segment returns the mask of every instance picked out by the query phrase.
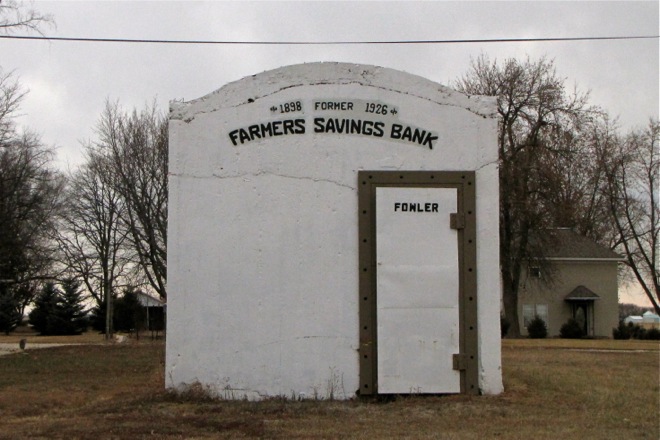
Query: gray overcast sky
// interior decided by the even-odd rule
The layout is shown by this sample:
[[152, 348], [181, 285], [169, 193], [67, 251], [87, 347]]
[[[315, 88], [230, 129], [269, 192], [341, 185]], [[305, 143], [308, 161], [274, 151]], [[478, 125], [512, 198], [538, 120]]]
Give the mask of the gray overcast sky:
[[[81, 141], [94, 139], [94, 127], [107, 99], [118, 100], [125, 109], [142, 108], [153, 101], [165, 112], [170, 100], [193, 100], [243, 77], [285, 65], [318, 61], [337, 61], [378, 65], [413, 73], [447, 85], [468, 71], [471, 59], [483, 53], [493, 59], [546, 57], [554, 59], [558, 74], [567, 79], [567, 85], [583, 91], [591, 90], [591, 103], [605, 108], [612, 116], [618, 116], [624, 129], [645, 125], [649, 117], [658, 118], [659, 94], [659, 39], [644, 40], [474, 44], [288, 46], [135, 44], [12, 40], [0, 39], [0, 68], [13, 71], [30, 92], [21, 109], [20, 124], [40, 134], [45, 144], [57, 147], [59, 165], [75, 167], [81, 162]], [[46, 36], [65, 37], [189, 40], [304, 41], [340, 41], [472, 39], [623, 36], [659, 35], [659, 1], [629, 2], [329, 2], [96, 2], [34, 1], [34, 9], [53, 14], [58, 27], [44, 30]]]
[[[59, 164], [75, 166], [80, 163], [81, 140], [93, 139], [95, 125], [107, 99], [118, 100], [125, 109], [141, 108], [155, 100], [164, 112], [172, 99], [193, 100], [242, 77], [285, 65], [317, 61], [336, 61], [372, 64], [407, 71], [447, 85], [469, 70], [470, 60], [483, 53], [494, 59], [530, 56], [533, 60], [543, 56], [554, 59], [558, 74], [583, 91], [591, 90], [591, 103], [605, 108], [612, 116], [618, 116], [624, 128], [645, 125], [649, 117], [658, 117], [659, 39], [643, 40], [468, 44], [295, 46], [135, 44], [18, 40], [1, 39], [0, 44], [0, 68], [14, 71], [29, 93], [22, 107], [18, 123], [40, 134], [45, 144], [57, 147]], [[119, 38], [131, 39], [284, 41], [411, 40], [574, 37], [658, 35], [659, 2], [340, 2], [98, 2], [34, 1], [34, 9], [55, 16], [56, 28], [44, 28], [45, 35], [58, 37]]]

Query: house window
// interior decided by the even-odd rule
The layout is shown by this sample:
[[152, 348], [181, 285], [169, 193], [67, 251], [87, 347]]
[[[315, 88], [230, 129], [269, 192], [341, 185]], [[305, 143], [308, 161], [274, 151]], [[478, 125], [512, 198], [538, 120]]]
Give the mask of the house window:
[[548, 308], [547, 304], [524, 304], [522, 309], [523, 313], [523, 324], [525, 329], [534, 318], [536, 316], [540, 317], [547, 325], [548, 321]]
[[541, 271], [540, 267], [536, 266], [533, 266], [529, 268], [529, 276], [532, 278], [541, 278]]
[[536, 304], [536, 316], [539, 316], [547, 325], [548, 321], [548, 308], [547, 304]]

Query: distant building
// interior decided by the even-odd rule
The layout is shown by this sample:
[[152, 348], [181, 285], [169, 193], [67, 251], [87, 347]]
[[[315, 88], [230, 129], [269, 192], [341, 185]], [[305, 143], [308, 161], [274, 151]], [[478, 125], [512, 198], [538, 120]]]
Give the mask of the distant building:
[[635, 325], [641, 325], [643, 321], [643, 317], [641, 316], [636, 315], [632, 315], [625, 318], [624, 321], [625, 324], [629, 324], [631, 323]]
[[660, 316], [650, 311], [646, 311], [642, 316], [636, 315], [631, 315], [625, 318], [624, 321], [625, 324], [630, 324], [637, 325], [644, 328], [649, 329], [655, 328], [660, 330]]
[[591, 337], [611, 337], [612, 331], [618, 324], [618, 265], [623, 259], [618, 254], [569, 229], [563, 228], [552, 230], [553, 242], [545, 252], [545, 256], [551, 265], [546, 269], [535, 266], [528, 266], [522, 277], [519, 295], [519, 315], [522, 335], [527, 335], [526, 325], [537, 315], [546, 322], [549, 336], [558, 336], [561, 328], [570, 318], [574, 318], [582, 326], [585, 335]]
[[655, 328], [660, 329], [660, 316], [650, 311], [646, 311], [642, 316], [642, 322], [639, 324], [643, 327], [648, 329]]
[[142, 292], [137, 292], [136, 295], [141, 306], [145, 308], [145, 321], [144, 328], [150, 331], [155, 332], [163, 331], [165, 326], [165, 312], [166, 304], [160, 300]]

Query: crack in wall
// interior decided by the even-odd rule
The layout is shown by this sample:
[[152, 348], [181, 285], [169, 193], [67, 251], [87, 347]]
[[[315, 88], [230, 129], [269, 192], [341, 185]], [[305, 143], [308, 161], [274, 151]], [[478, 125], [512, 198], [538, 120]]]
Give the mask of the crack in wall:
[[225, 180], [230, 179], [243, 179], [247, 182], [251, 181], [247, 178], [253, 177], [253, 178], [265, 176], [273, 176], [288, 179], [312, 181], [316, 183], [320, 182], [333, 184], [339, 187], [347, 188], [356, 191], [356, 186], [329, 179], [321, 178], [317, 178], [309, 176], [297, 176], [284, 174], [280, 174], [266, 171], [262, 171], [255, 173], [247, 173], [232, 175], [220, 175], [213, 173], [212, 175], [204, 176], [186, 175], [173, 173], [169, 173], [169, 177], [174, 177], [203, 180], [208, 179], [221, 179]]
[[481, 170], [494, 164], [497, 165], [499, 165], [499, 159], [495, 159], [497, 160], [490, 161], [483, 164], [477, 167], [474, 171], [477, 172]]

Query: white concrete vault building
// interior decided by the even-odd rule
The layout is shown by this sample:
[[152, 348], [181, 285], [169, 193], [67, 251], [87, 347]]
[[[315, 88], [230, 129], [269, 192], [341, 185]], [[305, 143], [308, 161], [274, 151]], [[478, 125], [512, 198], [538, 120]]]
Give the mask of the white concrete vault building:
[[222, 397], [258, 399], [270, 396], [351, 398], [356, 395], [427, 393], [496, 393], [502, 392], [499, 319], [498, 195], [495, 100], [490, 98], [467, 96], [423, 78], [382, 67], [337, 63], [313, 63], [279, 68], [239, 80], [199, 99], [171, 105], [170, 130], [168, 272], [168, 302], [166, 386], [179, 389], [198, 381]]

